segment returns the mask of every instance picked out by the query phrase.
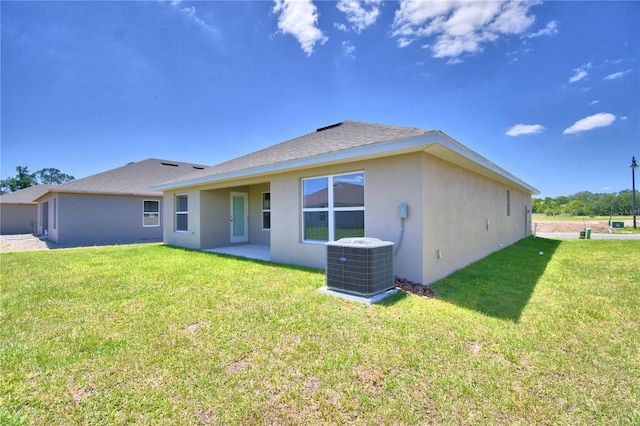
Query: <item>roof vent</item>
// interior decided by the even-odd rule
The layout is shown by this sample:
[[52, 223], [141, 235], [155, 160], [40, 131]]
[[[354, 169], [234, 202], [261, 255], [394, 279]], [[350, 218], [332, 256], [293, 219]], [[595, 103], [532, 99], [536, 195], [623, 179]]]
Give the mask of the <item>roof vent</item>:
[[340, 126], [344, 123], [343, 122], [339, 122], [328, 126], [322, 127], [317, 129], [317, 132], [319, 132], [333, 128]]
[[178, 167], [178, 164], [169, 163], [165, 162], [161, 162], [162, 165], [174, 167]]
[[192, 166], [194, 169], [199, 170], [203, 170], [204, 168], [205, 167], [196, 166]]

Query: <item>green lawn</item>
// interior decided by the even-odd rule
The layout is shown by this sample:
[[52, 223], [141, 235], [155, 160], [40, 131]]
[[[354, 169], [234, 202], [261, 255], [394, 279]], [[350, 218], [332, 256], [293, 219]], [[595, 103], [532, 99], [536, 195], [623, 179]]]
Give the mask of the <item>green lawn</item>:
[[251, 261], [157, 245], [143, 245], [0, 254], [0, 424], [68, 425], [73, 424], [518, 424], [639, 424], [640, 416], [640, 241], [574, 240], [563, 241], [527, 238], [435, 284], [436, 298], [426, 299], [402, 293], [380, 305], [368, 306], [317, 293], [325, 278], [321, 271]]

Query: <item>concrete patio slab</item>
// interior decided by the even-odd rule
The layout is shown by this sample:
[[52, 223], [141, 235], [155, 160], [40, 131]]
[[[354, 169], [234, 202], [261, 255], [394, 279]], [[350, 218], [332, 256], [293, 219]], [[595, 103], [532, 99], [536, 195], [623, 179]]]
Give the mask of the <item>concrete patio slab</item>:
[[270, 250], [269, 246], [246, 244], [237, 245], [203, 250], [204, 251], [214, 253], [230, 255], [240, 257], [265, 261], [271, 261]]

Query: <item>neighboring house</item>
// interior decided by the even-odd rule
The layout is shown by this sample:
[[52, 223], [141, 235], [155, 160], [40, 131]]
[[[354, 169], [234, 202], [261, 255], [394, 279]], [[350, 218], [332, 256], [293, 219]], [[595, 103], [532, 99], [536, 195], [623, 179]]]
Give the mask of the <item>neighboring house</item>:
[[0, 195], [0, 234], [4, 235], [11, 234], [17, 234], [32, 233], [37, 222], [37, 202], [34, 201], [49, 190], [54, 185], [44, 184], [40, 184], [20, 190], [5, 194]]
[[[345, 121], [203, 170], [192, 175], [152, 188], [164, 191], [164, 242], [171, 245], [199, 249], [207, 249], [245, 243], [269, 246], [271, 261], [323, 268], [326, 262], [326, 242], [345, 237], [366, 236], [394, 242], [397, 250], [394, 263], [396, 274], [414, 281], [429, 283], [531, 234], [531, 195], [539, 193], [536, 189], [439, 131]], [[407, 205], [407, 218], [401, 219], [401, 205]]]
[[165, 219], [162, 214], [162, 193], [150, 190], [150, 186], [173, 180], [206, 167], [202, 165], [155, 159], [148, 159], [140, 162], [133, 162], [121, 167], [53, 187], [38, 198], [38, 232], [56, 243], [71, 245], [84, 245], [113, 244], [162, 240], [162, 224]]

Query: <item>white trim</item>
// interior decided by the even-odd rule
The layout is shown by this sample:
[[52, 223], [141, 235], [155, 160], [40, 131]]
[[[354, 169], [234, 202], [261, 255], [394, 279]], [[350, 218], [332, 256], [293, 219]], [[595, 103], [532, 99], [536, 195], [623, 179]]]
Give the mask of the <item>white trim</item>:
[[[261, 229], [264, 231], [271, 231], [271, 228], [265, 228], [264, 225], [264, 213], [271, 213], [271, 201], [270, 194], [271, 196], [271, 191], [263, 191], [261, 195], [261, 212], [262, 214], [260, 219], [261, 221]], [[264, 208], [264, 200], [265, 202], [264, 196], [265, 194], [269, 194], [269, 208], [267, 209]]]
[[57, 203], [58, 198], [57, 197], [53, 197], [53, 229], [56, 230], [57, 230], [58, 209], [58, 201]]
[[[354, 211], [366, 212], [366, 204], [363, 199], [363, 206], [352, 207], [334, 207], [334, 179], [337, 177], [359, 174], [366, 175], [364, 170], [350, 172], [302, 178], [300, 187], [301, 197], [301, 239], [302, 243], [309, 243], [314, 244], [321, 243], [323, 244], [330, 241], [335, 241], [335, 212]], [[327, 207], [304, 207], [304, 182], [310, 180], [327, 178]], [[326, 212], [327, 216], [328, 236], [328, 240], [311, 240], [305, 239], [305, 221], [304, 216], [307, 212], [311, 213], [316, 212]]]
[[[160, 212], [161, 208], [160, 204], [160, 200], [143, 199], [143, 219], [142, 223], [143, 227], [148, 228], [155, 227], [159, 227], [161, 226], [160, 217]], [[155, 225], [146, 225], [145, 222], [145, 215], [150, 214], [148, 215], [155, 214], [153, 213], [157, 214], [157, 224]], [[153, 202], [157, 203], [158, 207], [158, 211], [156, 212], [147, 212], [145, 209], [145, 203], [148, 202]]]
[[[248, 200], [248, 193], [244, 192], [230, 192], [230, 214], [231, 218], [230, 223], [230, 243], [245, 243], [249, 241], [249, 226], [248, 215], [249, 211]], [[243, 198], [243, 235], [234, 236], [234, 222], [238, 220], [235, 216], [234, 207], [234, 202], [233, 204], [234, 197], [239, 197]]]
[[[178, 194], [174, 194], [174, 232], [179, 233], [188, 233], [189, 227], [189, 215], [188, 198], [189, 198], [187, 193], [182, 193]], [[177, 220], [178, 214], [186, 215], [187, 219], [187, 229], [183, 230], [176, 229], [178, 225]], [[178, 211], [178, 203], [177, 201], [178, 197], [186, 197], [187, 201], [187, 211]]]

